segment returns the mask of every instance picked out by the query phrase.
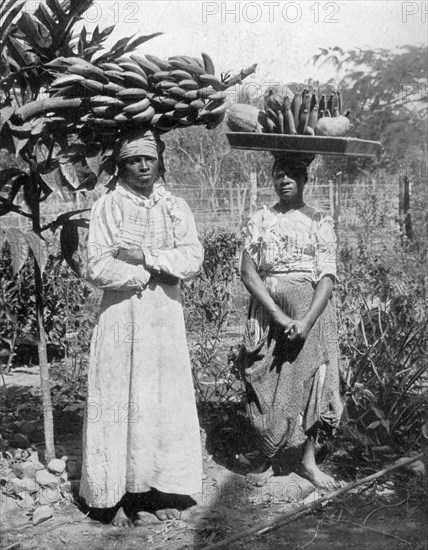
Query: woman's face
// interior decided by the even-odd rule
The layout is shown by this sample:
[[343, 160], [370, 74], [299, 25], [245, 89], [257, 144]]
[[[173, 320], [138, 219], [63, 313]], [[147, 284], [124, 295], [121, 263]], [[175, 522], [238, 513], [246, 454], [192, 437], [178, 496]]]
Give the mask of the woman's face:
[[280, 200], [287, 202], [294, 202], [302, 198], [305, 181], [305, 179], [303, 175], [294, 179], [286, 175], [286, 171], [280, 165], [274, 168], [273, 176], [273, 180], [275, 191]]
[[121, 165], [120, 172], [120, 176], [125, 183], [135, 191], [144, 194], [150, 193], [158, 176], [158, 159], [159, 158], [147, 155], [136, 155], [125, 159]]

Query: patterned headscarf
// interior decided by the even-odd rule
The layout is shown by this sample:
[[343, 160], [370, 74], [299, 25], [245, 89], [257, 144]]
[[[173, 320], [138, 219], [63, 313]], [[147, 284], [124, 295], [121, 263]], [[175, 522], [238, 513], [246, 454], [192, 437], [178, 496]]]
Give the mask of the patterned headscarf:
[[160, 138], [158, 134], [150, 130], [136, 130], [130, 133], [127, 133], [121, 143], [117, 157], [118, 162], [130, 157], [140, 155], [155, 156], [158, 160], [158, 171], [160, 177], [164, 178], [165, 170], [163, 155], [165, 148], [165, 144]]

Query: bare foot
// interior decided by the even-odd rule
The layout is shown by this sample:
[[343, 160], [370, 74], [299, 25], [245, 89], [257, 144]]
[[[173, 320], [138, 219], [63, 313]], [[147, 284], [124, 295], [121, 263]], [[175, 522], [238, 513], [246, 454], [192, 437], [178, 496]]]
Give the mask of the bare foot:
[[180, 511], [174, 508], [165, 508], [163, 509], [159, 509], [154, 512], [156, 516], [160, 521], [164, 521], [178, 519], [180, 518]]
[[115, 516], [111, 522], [111, 524], [117, 527], [124, 527], [126, 528], [133, 527], [134, 523], [131, 519], [127, 517], [122, 507], [120, 507]]
[[316, 465], [310, 465], [310, 466], [302, 464], [298, 472], [300, 476], [310, 481], [316, 488], [332, 491], [338, 488], [338, 484], [333, 477], [325, 473]]
[[246, 479], [250, 484], [255, 486], [260, 487], [268, 483], [269, 480], [274, 474], [272, 467], [269, 462], [264, 462], [261, 466], [252, 472], [251, 472], [246, 475]]

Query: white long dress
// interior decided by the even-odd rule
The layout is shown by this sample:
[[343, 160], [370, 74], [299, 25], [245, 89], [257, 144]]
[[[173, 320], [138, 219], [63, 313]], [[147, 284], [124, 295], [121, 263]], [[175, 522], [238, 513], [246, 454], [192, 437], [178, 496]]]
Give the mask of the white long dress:
[[148, 282], [150, 275], [142, 265], [134, 265], [118, 259], [118, 248], [143, 247], [150, 263], [168, 273], [184, 280], [191, 278], [200, 268], [203, 258], [203, 249], [198, 239], [193, 216], [186, 202], [172, 195], [162, 187], [156, 185], [149, 199], [137, 195], [121, 182], [115, 190], [99, 199], [92, 208], [88, 244], [88, 279], [104, 291], [97, 325], [92, 339], [88, 380], [88, 393], [83, 442], [83, 461], [80, 494], [91, 507], [104, 508], [115, 506], [126, 492], [144, 492], [154, 488], [166, 493], [191, 494], [201, 491], [202, 467], [199, 429], [183, 315], [178, 286]]

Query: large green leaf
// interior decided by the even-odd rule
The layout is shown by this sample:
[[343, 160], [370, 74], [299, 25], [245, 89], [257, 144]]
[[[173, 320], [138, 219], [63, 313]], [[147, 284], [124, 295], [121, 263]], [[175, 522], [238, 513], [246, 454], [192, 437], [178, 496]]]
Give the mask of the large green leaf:
[[11, 258], [13, 274], [16, 275], [20, 270], [23, 266], [28, 256], [28, 244], [23, 232], [20, 228], [8, 228], [5, 232], [5, 236], [8, 243], [10, 247], [11, 254]]
[[16, 107], [13, 105], [5, 105], [1, 107], [0, 112], [0, 133], [5, 123], [10, 119], [14, 112]]
[[26, 0], [21, 0], [17, 3], [16, 0], [11, 0], [4, 8], [2, 7], [0, 11], [0, 19], [2, 23], [0, 27], [0, 41], [4, 41], [6, 38], [11, 28], [13, 22], [15, 18], [19, 13], [26, 2]]
[[48, 187], [65, 202], [68, 198], [68, 194], [64, 187], [64, 182], [62, 174], [58, 164], [56, 163], [53, 168], [49, 168], [49, 169], [45, 171], [40, 170], [39, 175]]
[[10, 184], [11, 180], [22, 174], [26, 174], [20, 169], [15, 167], [11, 167], [0, 171], [0, 191], [5, 185]]
[[24, 12], [19, 20], [17, 24], [19, 29], [25, 34], [25, 41], [38, 51], [42, 52], [52, 45], [52, 38], [47, 28], [33, 16], [31, 14]]
[[52, 15], [42, 1], [39, 5], [35, 12], [35, 16], [49, 31], [52, 38], [53, 43], [56, 44], [61, 33], [61, 28], [59, 24], [53, 19]]
[[79, 187], [81, 183], [76, 169], [75, 164], [72, 160], [61, 158], [59, 163], [61, 172], [70, 185], [75, 189]]
[[46, 267], [48, 259], [48, 251], [47, 247], [46, 242], [37, 235], [32, 231], [27, 231], [23, 233], [26, 240], [30, 248], [39, 267], [41, 273], [43, 273]]

